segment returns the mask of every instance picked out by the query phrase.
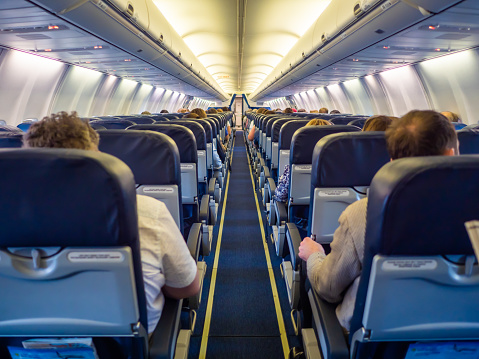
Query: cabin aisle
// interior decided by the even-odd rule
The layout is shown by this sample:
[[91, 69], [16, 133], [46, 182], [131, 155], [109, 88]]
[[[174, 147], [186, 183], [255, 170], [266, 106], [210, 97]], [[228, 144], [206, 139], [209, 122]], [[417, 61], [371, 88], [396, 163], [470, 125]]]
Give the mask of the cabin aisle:
[[[206, 358], [250, 358], [254, 357], [273, 358], [284, 358], [283, 347], [264, 248], [243, 135], [241, 131], [237, 131], [228, 192], [220, 248], [217, 242], [215, 255], [219, 254], [217, 266], [216, 281], [211, 275], [213, 264], [212, 258], [208, 258], [208, 278], [206, 278], [201, 308], [198, 317], [197, 325], [190, 349], [190, 358], [204, 357], [206, 348]], [[211, 290], [213, 282], [215, 282], [213, 302], [209, 313], [208, 309], [212, 295]], [[288, 342], [283, 330], [283, 341]], [[202, 337], [201, 349], [200, 345], [198, 336]], [[274, 262], [274, 266], [279, 273], [278, 265]], [[208, 330], [209, 321], [209, 336], [204, 335]], [[280, 297], [287, 294], [283, 292]]]

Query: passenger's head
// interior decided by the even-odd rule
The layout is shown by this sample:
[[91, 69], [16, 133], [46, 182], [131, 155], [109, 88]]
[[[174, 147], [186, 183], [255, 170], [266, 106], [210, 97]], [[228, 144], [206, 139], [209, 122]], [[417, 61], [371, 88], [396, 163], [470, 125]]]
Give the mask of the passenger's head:
[[187, 111], [188, 110], [184, 108], [180, 108], [180, 110], [179, 108], [177, 112], [180, 113], [186, 113]]
[[81, 120], [74, 111], [70, 115], [66, 112], [59, 112], [32, 124], [23, 138], [23, 146], [34, 148], [40, 147], [45, 148], [68, 148], [88, 150], [98, 150], [99, 137], [95, 130], [90, 126], [88, 122]]
[[191, 113], [194, 113], [198, 115], [200, 119], [201, 118], [206, 118], [207, 116], [206, 112], [204, 112], [206, 111], [200, 108], [196, 108], [192, 110], [191, 109]]
[[390, 126], [393, 121], [390, 117], [381, 115], [377, 115], [375, 116], [369, 117], [366, 121], [363, 127], [362, 131], [386, 131], [386, 129]]
[[259, 113], [263, 114], [268, 110], [265, 108], [259, 108], [257, 111], [257, 113]]
[[298, 112], [306, 112], [306, 110], [302, 108], [303, 109], [298, 109]]
[[445, 111], [440, 113], [447, 118], [450, 122], [457, 122], [461, 123], [462, 122], [458, 114], [449, 111]]
[[284, 113], [293, 113], [293, 112], [292, 108], [288, 108], [290, 107], [286, 108], [285, 108], [283, 112]]
[[182, 118], [196, 118], [194, 119], [200, 118], [199, 115], [193, 112], [190, 112], [190, 113], [183, 116]]
[[310, 113], [318, 113], [318, 110], [311, 110]]
[[218, 111], [214, 108], [209, 108], [211, 109], [208, 109], [207, 113], [210, 114], [216, 114], [217, 112]]
[[323, 113], [327, 114], [328, 113], [328, 109], [324, 107], [319, 109], [319, 113]]
[[148, 111], [144, 111], [140, 114], [143, 115], [150, 115], [152, 114]]
[[317, 118], [319, 119], [313, 119], [309, 121], [306, 125], [307, 126], [317, 126], [332, 125], [332, 123], [326, 120]]
[[224, 112], [228, 112], [229, 110], [230, 109], [226, 106], [224, 107], [222, 107], [222, 111]]
[[161, 113], [169, 113], [168, 110], [164, 109], [159, 112]]
[[221, 113], [224, 111], [221, 109], [217, 109], [217, 113]]
[[392, 160], [405, 157], [447, 155], [451, 155], [458, 154], [458, 146], [456, 132], [453, 126], [444, 116], [437, 112], [433, 111], [419, 111], [415, 110], [408, 113], [396, 121], [394, 121], [385, 133], [388, 151]]
[[264, 113], [266, 115], [276, 114], [275, 111], [273, 111], [269, 110]]
[[331, 109], [330, 114], [340, 114], [340, 111], [336, 110], [332, 110]]

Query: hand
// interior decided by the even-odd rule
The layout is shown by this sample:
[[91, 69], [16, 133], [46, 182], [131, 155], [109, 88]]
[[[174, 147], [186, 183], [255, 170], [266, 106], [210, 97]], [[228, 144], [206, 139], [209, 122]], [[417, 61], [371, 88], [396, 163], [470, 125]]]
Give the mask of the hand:
[[311, 254], [318, 252], [325, 254], [325, 252], [322, 246], [318, 243], [313, 240], [309, 237], [305, 237], [301, 243], [299, 247], [299, 257], [305, 261], [307, 261]]

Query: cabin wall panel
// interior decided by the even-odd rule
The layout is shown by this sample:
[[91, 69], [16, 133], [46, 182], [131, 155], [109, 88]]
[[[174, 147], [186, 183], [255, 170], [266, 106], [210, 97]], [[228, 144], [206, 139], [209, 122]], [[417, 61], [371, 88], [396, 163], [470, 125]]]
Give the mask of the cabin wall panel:
[[392, 115], [392, 111], [390, 103], [386, 93], [381, 83], [379, 76], [369, 75], [363, 78], [366, 91], [370, 94], [370, 99], [372, 100], [373, 114], [376, 115]]
[[107, 76], [100, 87], [96, 94], [91, 113], [90, 116], [98, 116], [107, 115], [106, 110], [109, 103], [111, 97], [115, 89], [120, 83], [120, 79], [114, 76]]
[[339, 84], [334, 84], [336, 85], [331, 85], [326, 87], [326, 91], [329, 92], [331, 100], [330, 107], [327, 108], [331, 111], [335, 109], [340, 111], [342, 113], [352, 113], [352, 108], [349, 100]]
[[384, 84], [384, 88], [390, 102], [392, 111], [389, 115], [399, 116], [399, 117], [411, 110], [416, 109], [420, 110], [429, 109], [429, 104], [421, 82], [413, 66], [405, 66], [397, 69], [387, 71], [380, 73], [381, 82]]
[[25, 119], [30, 118], [36, 118], [40, 119], [49, 114], [50, 110], [50, 106], [59, 82], [67, 68], [65, 64], [18, 51], [10, 50], [4, 50], [0, 59], [0, 97], [0, 118], [6, 121], [10, 125], [16, 126]]
[[76, 66], [69, 66], [68, 71], [59, 88], [52, 105], [52, 112], [55, 113], [61, 111], [76, 111], [80, 117], [88, 117], [91, 113], [92, 107], [97, 91], [101, 84], [105, 75], [99, 72]]
[[315, 93], [318, 99], [318, 110], [323, 107], [330, 108], [333, 106], [332, 101], [330, 95], [326, 90], [324, 86], [319, 88], [315, 89]]
[[419, 63], [416, 68], [421, 78], [429, 96], [432, 108], [437, 111], [451, 111], [459, 114], [464, 123], [471, 124], [479, 122], [479, 102], [476, 94], [479, 93], [479, 84], [478, 80], [479, 68], [479, 49], [474, 49]]
[[136, 82], [129, 80], [122, 79], [119, 84], [116, 88], [111, 98], [107, 105], [105, 113], [107, 115], [126, 115], [131, 114], [130, 109], [131, 104], [134, 97], [136, 93], [137, 89], [140, 84]]
[[147, 106], [148, 102], [154, 91], [154, 87], [149, 85], [141, 85], [138, 90], [134, 96], [129, 110], [131, 114], [139, 114], [144, 111], [149, 111]]
[[342, 84], [342, 88], [346, 95], [348, 97], [352, 107], [352, 113], [362, 115], [373, 115], [374, 111], [373, 105], [363, 82], [362, 79], [357, 79], [355, 80], [347, 81]]

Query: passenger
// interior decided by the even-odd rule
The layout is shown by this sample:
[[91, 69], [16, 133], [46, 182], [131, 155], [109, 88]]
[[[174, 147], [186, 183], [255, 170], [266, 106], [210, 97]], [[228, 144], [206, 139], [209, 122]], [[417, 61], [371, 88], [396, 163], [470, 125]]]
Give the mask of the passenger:
[[329, 113], [332, 114], [340, 114], [340, 111], [336, 110], [333, 110]]
[[144, 111], [140, 114], [143, 115], [150, 115], [152, 114], [148, 111]]
[[459, 116], [455, 113], [449, 111], [445, 111], [440, 113], [445, 116], [450, 122], [453, 122], [462, 123], [462, 121]]
[[298, 112], [302, 112], [305, 113], [306, 111], [306, 110], [302, 108], [303, 109], [298, 109]]
[[189, 111], [185, 108], [181, 108], [176, 112], [181, 113], [185, 113]]
[[318, 113], [318, 110], [311, 110], [310, 113]]
[[292, 108], [292, 110], [294, 113], [298, 112], [296, 108]]
[[291, 109], [293, 108], [284, 108], [286, 109], [282, 112], [285, 113], [290, 113], [288, 114], [295, 112]]
[[191, 112], [187, 114], [182, 117], [183, 118], [191, 118], [196, 119], [200, 118], [199, 115], [193, 112]]
[[393, 121], [389, 116], [377, 115], [375, 116], [369, 117], [366, 121], [362, 129], [362, 131], [386, 131], [387, 128], [391, 125]]
[[168, 110], [164, 109], [159, 112], [161, 113], [169, 113]]
[[217, 109], [217, 113], [221, 113], [224, 111], [221, 109]]
[[[139, 237], [145, 293], [147, 302], [148, 331], [151, 335], [159, 320], [164, 304], [164, 295], [177, 299], [186, 298], [199, 293], [200, 287], [196, 265], [177, 226], [165, 205], [161, 202], [153, 198], [137, 194], [137, 202]], [[70, 115], [65, 112], [59, 112], [32, 125], [24, 136], [24, 147], [69, 148], [98, 151], [99, 137], [87, 122], [82, 121], [74, 112]]]
[[328, 109], [324, 107], [322, 108], [320, 108], [318, 112], [320, 113], [324, 113], [327, 114], [328, 113]]
[[[307, 262], [307, 269], [308, 277], [314, 290], [324, 299], [332, 303], [340, 303], [335, 310], [340, 323], [345, 330], [349, 332], [363, 262], [366, 219], [367, 197], [350, 205], [342, 214], [339, 219], [339, 227], [334, 233], [330, 254], [326, 255], [322, 246], [314, 241], [309, 237], [304, 238], [299, 247], [299, 256]], [[457, 154], [457, 137], [454, 128], [444, 116], [434, 111], [411, 111], [390, 126], [385, 132], [388, 151], [392, 160], [407, 157], [423, 156], [452, 155]]]
[[216, 114], [217, 112], [218, 111], [214, 108], [209, 108], [211, 109], [208, 109], [207, 113], [210, 114]]
[[226, 106], [224, 107], [222, 107], [222, 111], [225, 112], [229, 112], [230, 111], [228, 107]]
[[[278, 184], [275, 190], [274, 196], [273, 196], [276, 201], [283, 202], [287, 202], [288, 198], [289, 191], [290, 173], [290, 169], [289, 165], [285, 165], [283, 173], [279, 179]], [[304, 126], [319, 126], [332, 125], [332, 123], [326, 120], [322, 119], [312, 119]]]
[[189, 113], [194, 113], [198, 115], [200, 119], [201, 118], [206, 118], [207, 116], [206, 112], [204, 112], [206, 111], [200, 108], [196, 108], [190, 111], [192, 112]]
[[268, 110], [265, 108], [259, 108], [257, 111], [257, 113], [259, 113], [263, 114]]
[[274, 111], [268, 110], [263, 114], [267, 115], [276, 114]]

